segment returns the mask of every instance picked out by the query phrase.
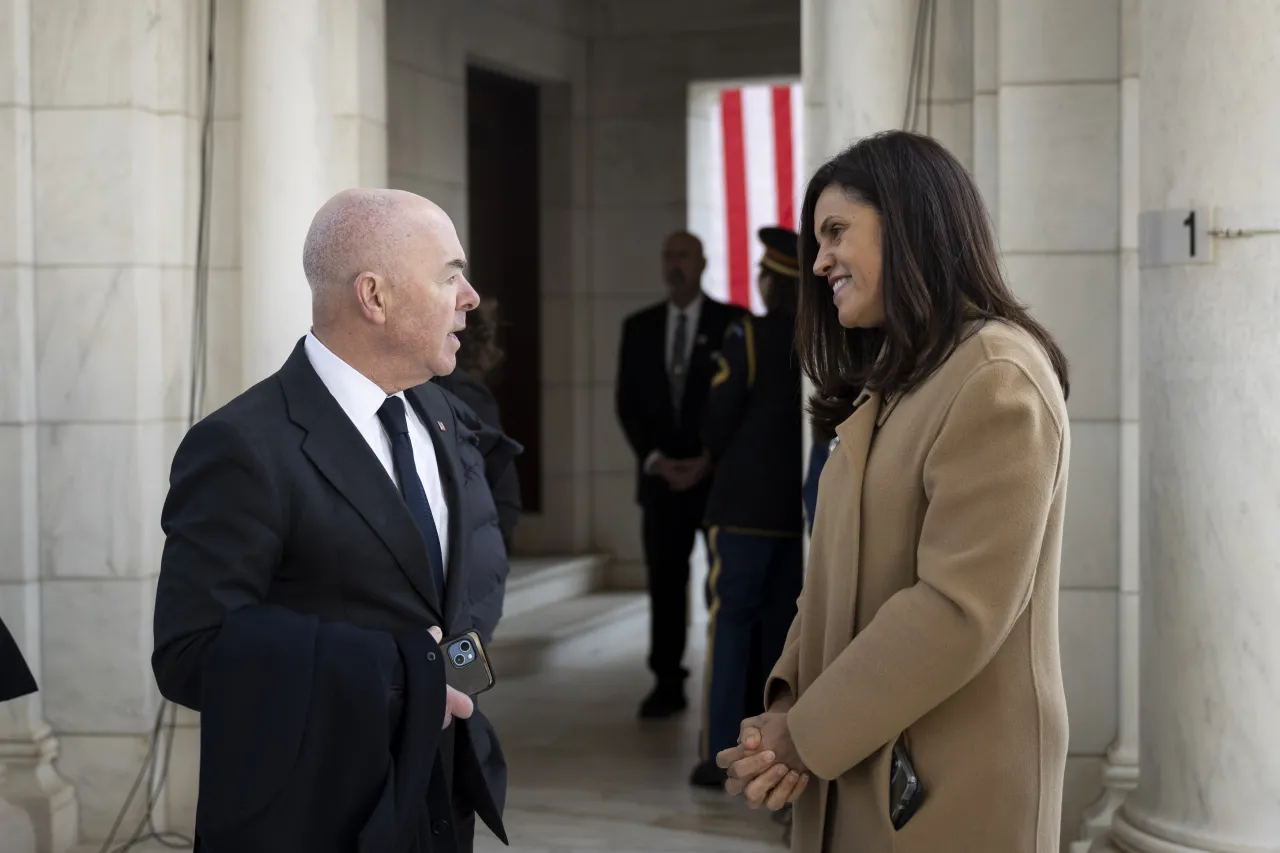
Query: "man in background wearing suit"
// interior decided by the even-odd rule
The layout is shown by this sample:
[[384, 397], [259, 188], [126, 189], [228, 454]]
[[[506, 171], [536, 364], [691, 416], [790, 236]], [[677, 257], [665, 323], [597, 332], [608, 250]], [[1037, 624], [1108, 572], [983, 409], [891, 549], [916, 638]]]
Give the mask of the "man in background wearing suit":
[[642, 508], [642, 532], [651, 609], [649, 665], [657, 684], [639, 708], [641, 718], [663, 718], [678, 713], [688, 705], [683, 683], [688, 674], [682, 664], [687, 638], [689, 560], [703, 519], [708, 491], [710, 460], [702, 444], [702, 415], [714, 369], [712, 360], [729, 324], [741, 311], [709, 298], [701, 290], [701, 278], [706, 266], [701, 240], [686, 232], [675, 232], [664, 241], [662, 265], [668, 300], [629, 316], [623, 326], [616, 389], [616, 412], [639, 465], [637, 499]]
[[[471, 850], [476, 814], [501, 837], [500, 792], [491, 792], [484, 778], [504, 769], [480, 766], [473, 744], [493, 735], [467, 696], [446, 688], [438, 639], [469, 631], [467, 530], [455, 414], [431, 378], [454, 370], [460, 328], [480, 299], [465, 277], [466, 260], [449, 216], [425, 198], [392, 190], [347, 190], [328, 201], [314, 217], [303, 251], [303, 267], [313, 295], [313, 324], [280, 370], [191, 428], [176, 454], [161, 522], [166, 535], [155, 608], [153, 670], [165, 698], [248, 730], [306, 731], [301, 743], [331, 768], [349, 748], [334, 721], [356, 706], [381, 710], [361, 732], [384, 731], [384, 746], [350, 760], [375, 769], [404, 737], [434, 743], [424, 767], [395, 769], [429, 775], [430, 793], [395, 832], [409, 843], [377, 848], [397, 852]], [[280, 773], [297, 796], [274, 796], [257, 810], [276, 810], [269, 827], [290, 841], [273, 849], [351, 850], [371, 843], [365, 828], [388, 825], [377, 796], [404, 793], [373, 772], [374, 790], [353, 790], [352, 778], [301, 779], [290, 755], [272, 767], [258, 755], [239, 768], [220, 763], [219, 791], [200, 790], [205, 826], [223, 831], [233, 802], [254, 786], [254, 776]], [[251, 658], [226, 659], [252, 631], [266, 631], [285, 618], [309, 618], [332, 636], [363, 637], [384, 653], [388, 686], [383, 696], [369, 696], [368, 684], [281, 703], [246, 695], [234, 672], [261, 665]], [[410, 714], [403, 672], [421, 668], [422, 657], [431, 660], [428, 719]], [[314, 826], [344, 807], [353, 817], [334, 829], [349, 839], [315, 838]], [[269, 849], [251, 825], [239, 849]], [[255, 609], [274, 619], [239, 630]], [[280, 704], [300, 706], [295, 718], [281, 719]], [[501, 763], [496, 744], [484, 754]], [[429, 630], [435, 641], [418, 648]]]

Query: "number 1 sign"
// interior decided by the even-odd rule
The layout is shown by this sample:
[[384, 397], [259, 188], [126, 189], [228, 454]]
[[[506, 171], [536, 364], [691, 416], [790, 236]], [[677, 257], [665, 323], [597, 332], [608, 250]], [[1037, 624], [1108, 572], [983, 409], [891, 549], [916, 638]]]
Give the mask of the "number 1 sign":
[[1139, 267], [1153, 267], [1213, 263], [1213, 245], [1211, 235], [1213, 216], [1212, 209], [1207, 207], [1147, 211], [1139, 214]]

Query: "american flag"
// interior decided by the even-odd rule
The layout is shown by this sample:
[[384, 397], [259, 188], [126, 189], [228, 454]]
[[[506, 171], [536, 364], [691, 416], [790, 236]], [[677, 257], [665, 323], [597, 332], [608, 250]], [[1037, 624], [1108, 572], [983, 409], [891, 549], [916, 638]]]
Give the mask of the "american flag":
[[763, 247], [756, 235], [759, 228], [780, 225], [796, 230], [804, 187], [802, 129], [803, 101], [800, 83], [777, 85], [753, 85], [720, 89], [718, 108], [713, 110], [707, 162], [709, 166], [700, 179], [708, 182], [709, 217], [703, 237], [708, 263], [703, 289], [714, 298], [763, 312], [755, 282]]

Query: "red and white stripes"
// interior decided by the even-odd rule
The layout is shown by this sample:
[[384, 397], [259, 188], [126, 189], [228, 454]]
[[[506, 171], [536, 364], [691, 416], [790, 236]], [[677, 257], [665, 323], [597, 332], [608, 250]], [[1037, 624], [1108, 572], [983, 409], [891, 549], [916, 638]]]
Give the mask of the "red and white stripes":
[[802, 101], [800, 84], [754, 85], [720, 90], [719, 107], [712, 119], [708, 171], [711, 229], [704, 236], [709, 266], [704, 286], [712, 297], [750, 308], [758, 313], [762, 310], [755, 282], [763, 248], [755, 234], [760, 227], [779, 225], [796, 229], [803, 188], [801, 168], [802, 134]]

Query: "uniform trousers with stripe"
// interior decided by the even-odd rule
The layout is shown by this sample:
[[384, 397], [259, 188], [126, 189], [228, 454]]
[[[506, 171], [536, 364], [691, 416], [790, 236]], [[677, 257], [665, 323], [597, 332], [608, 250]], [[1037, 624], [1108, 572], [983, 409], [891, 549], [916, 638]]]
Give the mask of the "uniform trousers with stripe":
[[763, 681], [777, 661], [797, 610], [796, 605], [803, 581], [802, 540], [800, 536], [732, 531], [712, 526], [708, 536], [711, 564], [708, 586], [711, 598], [709, 614], [702, 758], [709, 759], [737, 743], [742, 719], [759, 711], [758, 699], [748, 699], [748, 689], [762, 690]]

